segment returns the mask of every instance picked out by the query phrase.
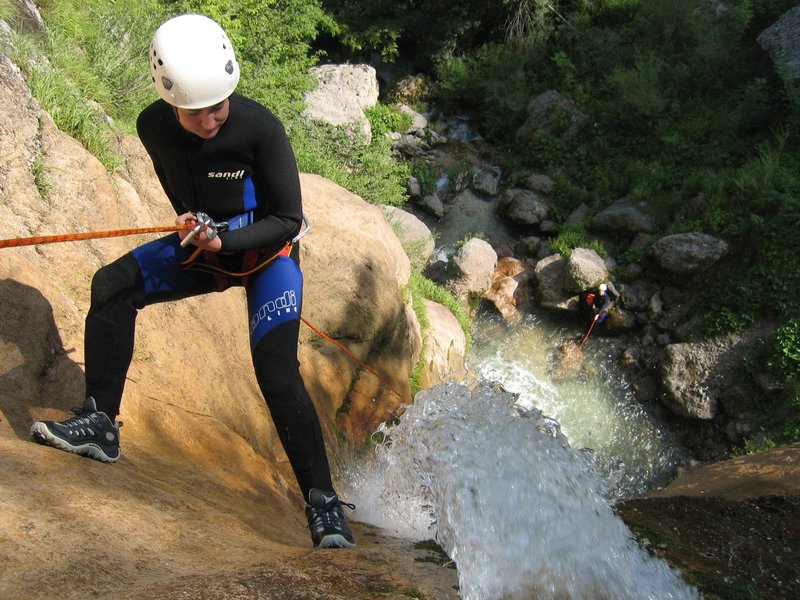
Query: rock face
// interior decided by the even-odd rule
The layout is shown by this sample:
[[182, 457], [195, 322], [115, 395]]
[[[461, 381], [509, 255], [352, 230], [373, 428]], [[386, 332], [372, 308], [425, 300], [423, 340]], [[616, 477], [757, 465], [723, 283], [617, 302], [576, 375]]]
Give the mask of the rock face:
[[676, 414], [683, 417], [708, 420], [716, 417], [723, 391], [734, 383], [734, 375], [744, 356], [775, 332], [771, 328], [764, 325], [739, 333], [704, 342], [669, 344], [663, 349], [663, 358], [660, 364], [660, 371], [664, 403]]
[[498, 260], [491, 287], [484, 295], [485, 299], [491, 302], [506, 320], [515, 320], [521, 318], [519, 307], [530, 302], [529, 283], [533, 276], [533, 270], [530, 265], [512, 257], [505, 257]]
[[381, 209], [400, 240], [407, 254], [417, 269], [422, 270], [428, 263], [433, 253], [435, 246], [434, 238], [430, 230], [420, 219], [408, 212], [392, 206], [382, 206]]
[[445, 381], [464, 382], [471, 378], [465, 364], [466, 348], [466, 337], [460, 323], [450, 311], [442, 305], [428, 300], [423, 300], [430, 326], [425, 332], [425, 349], [423, 370], [420, 379], [420, 386], [424, 389]]
[[365, 370], [340, 350], [309, 329], [303, 333], [300, 354], [303, 374], [313, 398], [319, 398], [328, 424], [336, 423], [339, 435], [354, 442], [362, 441], [380, 422], [389, 418], [402, 403], [410, 401], [409, 376], [419, 355], [421, 340], [419, 326], [401, 292], [410, 275], [410, 263], [391, 227], [378, 208], [367, 204], [357, 196], [321, 177], [303, 174], [304, 207], [313, 225], [312, 233], [301, 244], [301, 259], [305, 280], [303, 317], [333, 339], [346, 342], [347, 348], [366, 364], [382, 374], [382, 380]]
[[[384, 538], [383, 550], [365, 549], [376, 568], [337, 583], [325, 574], [305, 575], [307, 565], [324, 566], [328, 556], [305, 557], [311, 546], [298, 491], [255, 381], [249, 351], [244, 297], [241, 289], [145, 308], [137, 320], [137, 343], [122, 404], [122, 459], [111, 466], [32, 443], [28, 430], [35, 419], [64, 419], [83, 399], [83, 322], [88, 309], [90, 280], [96, 269], [153, 236], [137, 236], [0, 249], [0, 445], [1, 565], [0, 597], [41, 597], [43, 583], [68, 598], [103, 597], [236, 597], [245, 579], [249, 595], [280, 594], [292, 597], [299, 577], [310, 597], [341, 598], [366, 597], [371, 586], [420, 590], [430, 597], [452, 598], [455, 571], [415, 564], [411, 545]], [[346, 446], [360, 445], [367, 433], [410, 401], [409, 376], [420, 350], [421, 332], [401, 288], [408, 280], [411, 264], [381, 211], [321, 177], [301, 175], [305, 211], [313, 229], [300, 245], [305, 281], [303, 318], [378, 372], [379, 379], [309, 327], [302, 328], [299, 358], [306, 384], [318, 408], [332, 461], [346, 460]], [[118, 142], [124, 166], [112, 175], [76, 141], [61, 132], [31, 96], [17, 68], [0, 53], [0, 101], [14, 109], [0, 112], [0, 239], [46, 234], [170, 225], [175, 217], [138, 139], [123, 135]], [[348, 572], [367, 557], [358, 550], [330, 561], [327, 573]], [[94, 567], [85, 569], [85, 551], [91, 543]], [[357, 539], [364, 540], [364, 530], [355, 525]]]

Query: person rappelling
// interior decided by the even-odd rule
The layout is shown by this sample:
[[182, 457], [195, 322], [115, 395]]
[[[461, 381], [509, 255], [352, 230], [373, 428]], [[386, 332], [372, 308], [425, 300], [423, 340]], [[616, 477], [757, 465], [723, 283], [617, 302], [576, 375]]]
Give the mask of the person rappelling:
[[[167, 20], [155, 32], [149, 50], [149, 69], [159, 98], [140, 113], [136, 128], [163, 189], [178, 216], [172, 233], [142, 245], [98, 270], [91, 284], [91, 302], [85, 325], [85, 399], [73, 418], [62, 421], [37, 421], [30, 428], [35, 441], [111, 464], [121, 458], [118, 416], [134, 348], [136, 318], [146, 306], [220, 291], [235, 286], [246, 289], [250, 347], [256, 378], [304, 499], [306, 515], [314, 547], [351, 547], [356, 544], [341, 507], [348, 506], [335, 493], [318, 414], [301, 377], [297, 355], [303, 286], [298, 240], [306, 231], [298, 169], [284, 126], [265, 106], [235, 92], [241, 74], [231, 41], [216, 21], [202, 15], [186, 14]], [[231, 315], [210, 315], [224, 325]]]
[[587, 327], [578, 348], [582, 348], [590, 336], [600, 325], [606, 321], [609, 312], [619, 296], [618, 292], [611, 282], [606, 283], [600, 283], [598, 286], [587, 289], [579, 295], [579, 309]]

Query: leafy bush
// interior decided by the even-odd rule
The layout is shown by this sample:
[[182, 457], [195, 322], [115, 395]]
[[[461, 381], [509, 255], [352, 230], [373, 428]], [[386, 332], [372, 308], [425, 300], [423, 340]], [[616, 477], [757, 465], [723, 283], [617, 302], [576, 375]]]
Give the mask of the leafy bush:
[[304, 119], [294, 119], [286, 126], [294, 146], [298, 165], [301, 171], [315, 173], [330, 179], [373, 204], [401, 205], [407, 199], [407, 180], [410, 172], [408, 165], [392, 159], [391, 142], [386, 136], [374, 136], [369, 144], [352, 128], [345, 126], [337, 127]]
[[776, 342], [776, 355], [772, 360], [771, 365], [780, 373], [790, 381], [796, 381], [800, 380], [800, 318], [795, 318], [786, 325], [779, 329]]
[[551, 243], [552, 250], [567, 258], [571, 255], [572, 250], [576, 248], [586, 248], [594, 250], [599, 256], [607, 256], [608, 252], [604, 245], [599, 241], [588, 236], [582, 224], [568, 224], [562, 228], [558, 235]]
[[645, 125], [653, 119], [661, 115], [668, 106], [668, 99], [661, 89], [661, 75], [665, 65], [664, 59], [652, 49], [637, 51], [633, 67], [628, 68], [621, 66], [616, 67], [609, 76], [608, 82], [617, 99], [616, 104], [619, 119], [635, 126]]
[[478, 125], [484, 135], [492, 139], [510, 141], [514, 133], [524, 121], [527, 104], [532, 98], [529, 71], [541, 62], [541, 57], [532, 50], [522, 50], [502, 44], [487, 44], [468, 57], [449, 56], [436, 65], [439, 84], [434, 91], [435, 98], [445, 111], [472, 111], [478, 119]]
[[366, 109], [365, 113], [370, 123], [373, 137], [381, 137], [393, 132], [405, 133], [411, 124], [412, 120], [411, 116], [402, 112], [394, 106], [380, 103]]

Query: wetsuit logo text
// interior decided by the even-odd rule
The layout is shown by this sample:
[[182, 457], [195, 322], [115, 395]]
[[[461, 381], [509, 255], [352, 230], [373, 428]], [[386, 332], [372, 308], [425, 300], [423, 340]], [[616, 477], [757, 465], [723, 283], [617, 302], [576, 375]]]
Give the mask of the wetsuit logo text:
[[216, 178], [229, 180], [233, 180], [240, 179], [244, 178], [245, 170], [239, 170], [234, 172], [208, 172], [208, 178]]
[[296, 292], [293, 290], [287, 290], [280, 296], [263, 304], [252, 316], [250, 322], [250, 332], [253, 333], [262, 321], [271, 321], [276, 317], [292, 312], [296, 313], [298, 309]]

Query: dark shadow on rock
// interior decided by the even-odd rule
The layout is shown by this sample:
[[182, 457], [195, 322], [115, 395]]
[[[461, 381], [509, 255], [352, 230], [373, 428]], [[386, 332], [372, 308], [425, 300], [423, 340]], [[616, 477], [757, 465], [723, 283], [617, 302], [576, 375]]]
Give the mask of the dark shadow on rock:
[[28, 439], [31, 423], [38, 418], [42, 418], [40, 408], [66, 410], [82, 402], [84, 379], [82, 368], [68, 356], [74, 349], [65, 348], [54, 319], [52, 306], [39, 290], [11, 279], [1, 279], [0, 284], [0, 411], [3, 417], [11, 426], [18, 437]]

